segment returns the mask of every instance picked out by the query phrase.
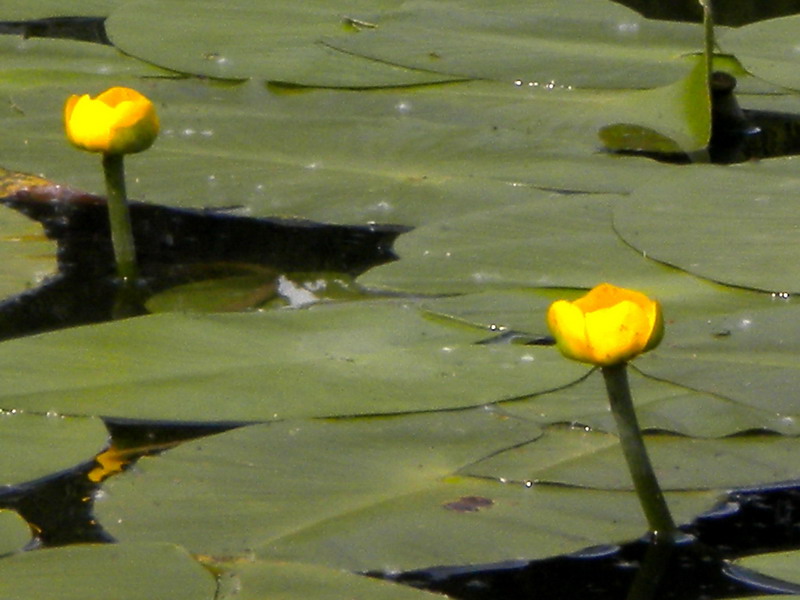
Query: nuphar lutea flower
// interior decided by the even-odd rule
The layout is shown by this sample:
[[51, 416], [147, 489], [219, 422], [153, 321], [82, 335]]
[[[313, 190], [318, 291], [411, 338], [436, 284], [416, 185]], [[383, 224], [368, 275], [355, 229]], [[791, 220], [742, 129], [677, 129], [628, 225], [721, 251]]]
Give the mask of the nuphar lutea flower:
[[72, 144], [81, 149], [108, 154], [126, 154], [140, 152], [151, 146], [159, 132], [159, 121], [153, 103], [138, 91], [123, 87], [112, 87], [94, 98], [87, 95], [73, 95], [67, 100], [64, 111], [64, 118], [67, 137]]
[[663, 320], [660, 304], [641, 293], [604, 283], [594, 288], [584, 296], [573, 302], [562, 300], [556, 301], [550, 306], [547, 316], [548, 325], [555, 338], [559, 350], [567, 357], [575, 360], [600, 366], [610, 366], [626, 362], [636, 356], [657, 346], [663, 337]]

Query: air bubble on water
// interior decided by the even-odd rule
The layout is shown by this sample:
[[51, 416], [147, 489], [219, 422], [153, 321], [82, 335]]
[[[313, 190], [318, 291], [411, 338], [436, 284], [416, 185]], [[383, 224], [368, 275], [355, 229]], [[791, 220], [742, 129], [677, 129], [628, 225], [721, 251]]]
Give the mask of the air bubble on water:
[[305, 167], [306, 169], [315, 170], [320, 168], [322, 163], [314, 161], [316, 162], [314, 162], [308, 163]]
[[789, 292], [773, 292], [770, 296], [774, 299], [786, 300], [790, 299], [791, 295]]
[[532, 488], [534, 484], [534, 482], [530, 480], [525, 480], [523, 483], [526, 488]]
[[405, 101], [399, 101], [395, 106], [396, 111], [401, 114], [405, 115], [410, 113], [412, 109], [412, 103]]
[[441, 348], [441, 351], [445, 353], [449, 353], [453, 352], [453, 348], [448, 346], [445, 346]]
[[182, 135], [189, 137], [194, 135], [197, 131], [192, 128], [186, 128], [182, 131]]
[[520, 361], [523, 362], [532, 362], [536, 361], [534, 356], [529, 354], [525, 354], [520, 357]]

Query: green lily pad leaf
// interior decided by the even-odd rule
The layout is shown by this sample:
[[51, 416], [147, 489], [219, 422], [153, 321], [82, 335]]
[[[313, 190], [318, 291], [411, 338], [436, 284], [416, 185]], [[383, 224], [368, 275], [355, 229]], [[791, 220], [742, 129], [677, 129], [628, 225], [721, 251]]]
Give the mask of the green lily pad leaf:
[[689, 154], [705, 149], [708, 145], [711, 133], [711, 102], [709, 90], [709, 75], [704, 55], [693, 56], [693, 65], [688, 75], [673, 84], [652, 90], [630, 92], [623, 102], [629, 109], [628, 123], [604, 126], [599, 132], [600, 138], [609, 150], [630, 152], [671, 153], [681, 152]]
[[155, 99], [162, 122], [162, 133], [151, 150], [126, 160], [130, 197], [162, 204], [199, 207], [244, 206], [252, 216], [302, 217], [324, 222], [355, 224], [372, 222], [417, 225], [473, 210], [542, 196], [541, 188], [586, 191], [628, 192], [645, 178], [668, 171], [668, 166], [644, 159], [625, 160], [597, 152], [596, 128], [625, 114], [613, 107], [619, 93], [553, 92], [487, 82], [386, 91], [377, 94], [327, 89], [310, 93], [284, 93], [253, 82], [228, 86], [195, 80], [119, 80], [107, 78], [87, 86], [75, 83], [8, 91], [21, 113], [0, 107], [4, 135], [0, 141], [7, 168], [27, 172], [41, 172], [45, 163], [47, 178], [95, 193], [105, 193], [96, 157], [74, 150], [64, 141], [62, 114], [64, 99], [74, 93], [97, 92], [110, 83], [125, 83]]
[[747, 310], [704, 318], [679, 321], [668, 327], [668, 334], [661, 346], [653, 354], [641, 356], [635, 365], [645, 374], [689, 388], [723, 397], [745, 407], [780, 415], [788, 427], [794, 428], [800, 415], [800, 409], [792, 390], [800, 384], [800, 372], [795, 358], [800, 350], [797, 346], [800, 333], [796, 324], [800, 322], [800, 308], [784, 300], [765, 298], [763, 304]]
[[21, 550], [30, 541], [31, 533], [28, 524], [15, 512], [8, 510], [2, 510], [0, 513], [0, 555], [7, 555]]
[[[406, 586], [334, 569], [313, 565], [272, 561], [256, 561], [249, 564], [234, 564], [232, 574], [223, 577], [228, 577], [227, 587], [234, 589], [228, 596], [223, 592], [217, 600], [340, 600], [344, 598], [362, 597], [374, 600], [441, 600], [443, 596]], [[221, 567], [226, 568], [224, 562]]]
[[167, 544], [116, 544], [112, 545], [85, 545], [25, 552], [0, 561], [0, 596], [22, 600], [76, 600], [91, 597], [111, 597], [121, 600], [151, 600], [155, 598], [168, 598], [176, 600], [212, 600], [215, 596], [215, 582], [213, 576], [181, 548]]
[[[495, 478], [459, 478], [459, 471], [483, 458], [540, 436], [536, 424], [479, 410], [323, 421], [291, 421], [248, 427], [184, 445], [156, 459], [141, 459], [136, 471], [107, 481], [108, 495], [95, 506], [100, 521], [121, 541], [166, 540], [181, 543], [194, 552], [215, 555], [243, 555], [253, 551], [258, 558], [310, 562], [349, 570], [406, 569], [445, 564], [476, 564], [516, 558], [539, 558], [638, 535], [646, 528], [634, 494], [625, 492], [598, 492], [500, 482]], [[682, 520], [710, 505], [712, 495], [704, 493], [675, 494], [676, 519]]]
[[306, 310], [221, 315], [157, 315], [15, 340], [0, 345], [0, 369], [7, 384], [0, 404], [18, 409], [139, 418], [189, 420], [264, 420], [301, 416], [324, 416], [404, 412], [480, 405], [557, 388], [577, 379], [586, 369], [564, 360], [548, 349], [504, 346], [491, 347], [474, 344], [487, 334], [483, 329], [427, 318], [412, 305], [379, 303], [319, 304]]
[[194, 2], [190, 13], [180, 0], [141, 0], [126, 3], [114, 10], [106, 24], [108, 34], [113, 43], [125, 53], [175, 71], [220, 79], [239, 79], [256, 78], [307, 86], [354, 88], [422, 84], [454, 79], [437, 74], [395, 66], [346, 54], [323, 46], [319, 42], [323, 36], [349, 31], [349, 35], [358, 35], [358, 23], [371, 24], [380, 11], [395, 8], [399, 0], [383, 0], [379, 3], [355, 0], [333, 6], [321, 0], [298, 3], [282, 0], [266, 4], [257, 0], [235, 0], [222, 4], [209, 0]]
[[531, 198], [522, 204], [472, 212], [423, 226], [401, 237], [394, 246], [402, 260], [373, 269], [359, 279], [367, 287], [437, 294], [466, 292], [502, 287], [536, 286], [589, 288], [604, 280], [634, 287], [661, 272], [660, 268], [620, 242], [611, 229], [609, 203], [598, 197], [552, 197]]
[[[710, 438], [721, 437], [756, 430], [791, 435], [800, 435], [800, 424], [776, 410], [769, 410], [768, 404], [758, 407], [745, 405], [733, 400], [713, 394], [699, 392], [669, 383], [641, 376], [633, 369], [629, 375], [640, 426], [645, 430], [667, 432], [688, 436]], [[608, 432], [616, 432], [616, 425], [610, 412], [604, 382], [599, 372], [593, 372], [589, 377], [571, 386], [526, 400], [504, 403], [499, 410], [511, 415], [535, 421], [542, 424], [566, 423]]]
[[740, 28], [729, 30], [719, 37], [719, 44], [725, 51], [736, 55], [742, 64], [753, 74], [758, 77], [788, 88], [800, 89], [800, 74], [798, 74], [798, 59], [796, 55], [796, 34], [800, 21], [800, 14], [786, 17], [771, 19], [748, 25]]
[[15, 412], [2, 412], [0, 416], [0, 434], [4, 440], [4, 451], [0, 456], [0, 485], [8, 485], [19, 484], [46, 476], [58, 471], [67, 469], [89, 460], [101, 450], [107, 439], [107, 431], [100, 419], [63, 417], [56, 414], [48, 415], [38, 415]]
[[[0, 86], [11, 88], [16, 92], [22, 89], [46, 85], [52, 85], [56, 82], [73, 85], [80, 80], [85, 87], [91, 81], [106, 80], [109, 88], [113, 83], [109, 77], [129, 77], [143, 75], [159, 76], [164, 74], [163, 70], [125, 56], [111, 47], [93, 43], [56, 39], [30, 38], [26, 39], [18, 36], [0, 35], [0, 54], [3, 58], [3, 72], [0, 76]], [[16, 117], [30, 116], [22, 105], [15, 105], [13, 95], [10, 105], [2, 108], [11, 108]], [[62, 103], [67, 99], [58, 96], [57, 100]]]
[[[785, 552], [772, 552], [739, 558], [733, 561], [736, 566], [745, 568], [771, 578], [800, 586], [800, 551], [787, 551]], [[781, 596], [786, 599], [800, 596]]]
[[[793, 437], [756, 435], [711, 439], [695, 439], [662, 434], [645, 436], [645, 442], [660, 484], [664, 490], [698, 490], [727, 489], [797, 479], [800, 472], [793, 458], [800, 448], [800, 439]], [[497, 476], [510, 481], [532, 481], [601, 489], [633, 490], [633, 485], [617, 436], [573, 427], [550, 427], [541, 439], [492, 456], [469, 467], [464, 473], [476, 476]], [[714, 463], [714, 468], [709, 470], [708, 465]]]
[[617, 3], [577, 0], [565, 3], [552, 0], [533, 3], [515, 0], [499, 4], [485, 0], [468, 3], [422, 1], [404, 5], [381, 16], [377, 26], [354, 36], [332, 36], [325, 39], [328, 45], [348, 52], [398, 65], [465, 77], [535, 84], [546, 87], [609, 87], [613, 88], [654, 87], [681, 78], [680, 67], [670, 60], [697, 49], [702, 45], [702, 29], [696, 25], [650, 21]]
[[614, 205], [614, 226], [625, 241], [651, 258], [680, 268], [691, 273], [729, 285], [773, 292], [800, 292], [800, 264], [796, 259], [800, 246], [793, 242], [796, 236], [796, 200], [794, 192], [798, 184], [797, 176], [786, 176], [761, 170], [756, 166], [742, 166], [734, 169], [703, 166], [683, 169], [668, 178], [660, 178], [637, 189], [630, 198]]
[[14, 21], [46, 18], [64, 16], [107, 16], [116, 5], [121, 4], [123, 0], [83, 0], [69, 5], [69, 9], [66, 9], [64, 3], [58, 0], [9, 0], [3, 4], [3, 10], [0, 19], [7, 21]]

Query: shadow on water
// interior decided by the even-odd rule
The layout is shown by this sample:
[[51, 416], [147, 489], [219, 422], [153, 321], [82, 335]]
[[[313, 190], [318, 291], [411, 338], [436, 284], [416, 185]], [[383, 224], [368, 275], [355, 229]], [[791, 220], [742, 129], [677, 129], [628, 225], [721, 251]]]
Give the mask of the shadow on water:
[[[331, 225], [302, 220], [255, 218], [218, 211], [182, 209], [132, 202], [131, 217], [141, 275], [140, 290], [143, 298], [188, 281], [251, 272], [331, 272], [354, 276], [372, 267], [396, 259], [392, 246], [397, 237], [411, 228], [398, 225]], [[0, 171], [0, 183], [19, 177], [22, 183], [5, 185], [13, 190], [0, 197], [0, 204], [16, 210], [41, 224], [47, 237], [57, 242], [58, 273], [38, 287], [0, 303], [0, 339], [78, 325], [111, 320], [115, 313], [118, 288], [105, 199], [27, 176]]]

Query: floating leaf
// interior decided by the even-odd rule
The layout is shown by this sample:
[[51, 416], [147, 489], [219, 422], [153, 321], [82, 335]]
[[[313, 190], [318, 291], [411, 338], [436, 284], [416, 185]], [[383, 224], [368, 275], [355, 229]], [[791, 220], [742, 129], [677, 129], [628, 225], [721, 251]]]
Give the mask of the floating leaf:
[[[763, 436], [740, 436], [711, 440], [662, 435], [645, 436], [645, 442], [661, 486], [665, 490], [697, 490], [728, 489], [798, 479], [800, 471], [792, 459], [800, 448], [800, 440], [796, 437]], [[468, 468], [464, 472], [471, 475], [500, 477], [510, 481], [532, 481], [601, 489], [634, 490], [629, 472], [617, 436], [576, 428], [547, 428], [543, 437], [534, 442], [497, 454]], [[710, 471], [708, 467], [712, 462], [715, 468]]]
[[426, 318], [413, 306], [390, 303], [319, 305], [306, 310], [208, 316], [158, 315], [10, 341], [0, 345], [0, 368], [7, 386], [1, 394], [0, 404], [17, 409], [138, 418], [184, 420], [266, 420], [299, 416], [326, 416], [404, 412], [473, 406], [558, 388], [578, 378], [585, 369], [568, 363], [548, 349], [474, 344], [486, 335], [486, 330]]
[[605, 146], [610, 150], [616, 151], [653, 153], [660, 154], [681, 152], [691, 154], [707, 148], [711, 134], [711, 104], [708, 67], [703, 55], [693, 57], [693, 65], [689, 73], [682, 79], [662, 88], [643, 91], [632, 91], [621, 103], [627, 106], [629, 115], [625, 124], [607, 125], [600, 130], [599, 135]]
[[0, 595], [5, 598], [47, 600], [75, 600], [89, 598], [112, 597], [118, 600], [151, 600], [155, 598], [168, 598], [176, 600], [212, 600], [215, 596], [215, 583], [212, 575], [182, 549], [168, 544], [116, 544], [112, 545], [85, 545], [28, 552], [5, 558], [0, 563]]
[[[766, 402], [757, 406], [752, 406], [712, 393], [704, 393], [676, 385], [643, 377], [632, 371], [630, 377], [640, 425], [646, 430], [666, 431], [688, 436], [711, 438], [758, 430], [791, 435], [800, 435], [800, 424]], [[522, 401], [504, 403], [500, 409], [511, 415], [533, 420], [539, 423], [567, 423], [613, 433], [617, 428], [610, 412], [604, 382], [599, 372], [593, 372], [588, 378], [566, 388]]]
[[38, 415], [3, 411], [0, 415], [0, 434], [3, 438], [5, 451], [0, 456], [0, 485], [8, 486], [34, 480], [75, 466], [91, 459], [94, 454], [101, 450], [107, 439], [107, 432], [101, 420], [92, 418], [73, 418], [56, 415]]
[[355, 22], [370, 22], [382, 11], [396, 7], [399, 0], [383, 0], [379, 3], [355, 0], [337, 4], [335, 8], [322, 0], [307, 1], [300, 4], [285, 0], [272, 1], [267, 5], [257, 0], [234, 0], [223, 4], [209, 0], [195, 1], [190, 12], [181, 0], [141, 0], [125, 3], [113, 11], [107, 22], [107, 30], [112, 42], [124, 52], [148, 62], [176, 71], [220, 79], [238, 79], [257, 78], [305, 86], [355, 88], [421, 84], [453, 79], [438, 74], [395, 66], [342, 53], [319, 44], [321, 37], [349, 30], [349, 35], [360, 35], [349, 24]]
[[[343, 598], [364, 597], [373, 600], [441, 600], [443, 596], [399, 584], [374, 579], [340, 570], [305, 564], [279, 561], [257, 561], [234, 564], [232, 574], [222, 576], [231, 591], [230, 595], [225, 595], [224, 588], [217, 600], [263, 600], [267, 598], [274, 600], [339, 600]], [[225, 569], [224, 563], [220, 566]]]
[[15, 512], [8, 510], [0, 511], [0, 541], [0, 554], [5, 555], [20, 551], [30, 541], [30, 529], [27, 523]]
[[652, 87], [665, 84], [680, 77], [681, 65], [670, 60], [700, 48], [703, 34], [697, 25], [649, 21], [617, 3], [576, 0], [567, 3], [550, 0], [533, 3], [522, 0], [511, 0], [500, 4], [484, 0], [468, 3], [422, 1], [406, 4], [383, 15], [377, 27], [352, 36], [330, 35], [324, 39], [329, 46], [359, 55], [399, 65], [463, 77], [509, 81], [532, 82], [545, 87], [604, 87], [615, 88]]
[[743, 65], [753, 74], [758, 77], [788, 88], [800, 89], [800, 77], [798, 73], [798, 60], [796, 51], [797, 31], [800, 24], [800, 14], [786, 17], [766, 20], [728, 31], [719, 38], [720, 46], [726, 51], [736, 55]]
[[800, 337], [800, 307], [784, 300], [766, 298], [760, 305], [747, 310], [709, 317], [683, 320], [670, 325], [664, 342], [653, 356], [643, 356], [637, 362], [637, 367], [647, 375], [727, 399], [741, 406], [780, 415], [787, 427], [794, 428], [800, 415], [800, 409], [793, 391], [800, 383], [800, 372], [796, 359]]
[[[459, 477], [461, 471], [481, 459], [540, 436], [536, 424], [477, 410], [373, 418], [284, 422], [248, 427], [184, 445], [156, 459], [140, 461], [136, 470], [107, 482], [109, 495], [96, 505], [99, 520], [121, 540], [171, 540], [203, 554], [240, 556], [252, 550], [258, 558], [310, 562], [352, 570], [400, 570], [447, 564], [477, 564], [512, 559], [545, 557], [639, 535], [646, 527], [633, 492], [604, 492], [502, 482], [495, 478]], [[669, 496], [680, 521], [708, 506], [714, 495], [704, 493], [680, 493]]]
[[638, 188], [628, 200], [618, 202], [614, 208], [614, 225], [625, 241], [651, 258], [678, 267], [696, 275], [730, 285], [774, 292], [800, 292], [800, 286], [800, 245], [795, 242], [797, 225], [796, 212], [797, 193], [800, 189], [800, 180], [795, 176], [761, 168], [757, 165], [743, 165], [735, 169], [700, 166], [683, 169], [669, 177], [652, 181]]

